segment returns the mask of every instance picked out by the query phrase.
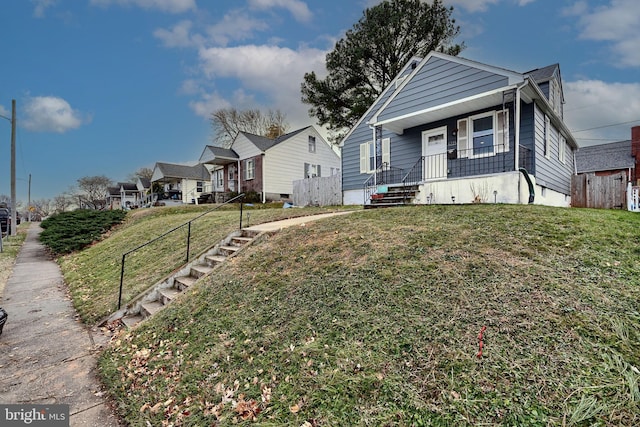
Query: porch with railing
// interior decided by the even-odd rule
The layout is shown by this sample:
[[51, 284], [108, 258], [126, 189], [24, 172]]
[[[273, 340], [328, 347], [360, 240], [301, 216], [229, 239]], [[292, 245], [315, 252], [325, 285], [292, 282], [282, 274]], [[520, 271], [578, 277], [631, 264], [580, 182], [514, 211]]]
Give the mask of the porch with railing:
[[[372, 195], [376, 193], [380, 186], [387, 186], [398, 187], [406, 191], [425, 182], [458, 178], [470, 177], [514, 171], [514, 153], [509, 151], [492, 154], [479, 154], [475, 149], [461, 150], [454, 149], [445, 153], [427, 156], [420, 156], [412, 167], [407, 170], [389, 165], [385, 163], [363, 183], [365, 205], [369, 203]], [[533, 153], [531, 149], [524, 146], [519, 146], [519, 167], [531, 172], [533, 164]]]

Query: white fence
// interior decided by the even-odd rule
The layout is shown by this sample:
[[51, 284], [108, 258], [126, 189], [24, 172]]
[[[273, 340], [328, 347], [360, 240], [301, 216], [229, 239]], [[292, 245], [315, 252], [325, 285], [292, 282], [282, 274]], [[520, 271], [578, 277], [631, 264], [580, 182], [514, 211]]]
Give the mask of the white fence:
[[328, 177], [322, 177], [310, 178], [299, 180], [293, 182], [293, 203], [297, 206], [333, 206], [342, 204], [342, 189], [341, 174]]
[[628, 183], [627, 190], [627, 198], [628, 210], [635, 212], [640, 212], [640, 187], [635, 187]]

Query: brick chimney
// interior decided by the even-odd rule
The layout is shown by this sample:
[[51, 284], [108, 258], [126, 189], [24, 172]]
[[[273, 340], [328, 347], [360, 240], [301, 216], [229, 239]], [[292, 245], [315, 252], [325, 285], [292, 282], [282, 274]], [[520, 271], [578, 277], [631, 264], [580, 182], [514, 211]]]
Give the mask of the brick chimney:
[[631, 153], [635, 160], [635, 167], [633, 173], [633, 179], [632, 181], [634, 185], [640, 185], [640, 126], [635, 126], [631, 128]]

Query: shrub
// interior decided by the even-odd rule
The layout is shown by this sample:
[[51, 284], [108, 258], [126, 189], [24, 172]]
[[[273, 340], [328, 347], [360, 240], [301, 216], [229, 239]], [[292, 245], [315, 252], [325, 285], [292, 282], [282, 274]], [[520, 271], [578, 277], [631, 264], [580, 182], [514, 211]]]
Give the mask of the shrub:
[[114, 226], [121, 223], [126, 216], [126, 212], [121, 210], [110, 210], [106, 211], [88, 210], [76, 210], [78, 211], [66, 212], [54, 215], [44, 220], [41, 225], [44, 230], [40, 236], [40, 241], [52, 251], [55, 255], [60, 255], [79, 250], [101, 239], [103, 235], [107, 232]]

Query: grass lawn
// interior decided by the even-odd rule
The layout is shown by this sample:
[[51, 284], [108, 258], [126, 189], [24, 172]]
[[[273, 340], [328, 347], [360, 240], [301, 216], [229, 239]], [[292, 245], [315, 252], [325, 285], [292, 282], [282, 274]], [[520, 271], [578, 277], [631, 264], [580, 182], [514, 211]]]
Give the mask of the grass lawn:
[[621, 211], [562, 209], [535, 206], [473, 205], [469, 206], [425, 206], [364, 211], [284, 230], [244, 252], [141, 326], [117, 337], [99, 358], [99, 372], [123, 419], [132, 426], [159, 425], [353, 426], [502, 425], [640, 426], [640, 307], [640, 215]]
[[[92, 324], [117, 310], [122, 260], [123, 254], [175, 228], [180, 229], [127, 257], [123, 281], [123, 304], [186, 263], [188, 226], [180, 227], [193, 219], [212, 209], [212, 205], [188, 206], [132, 210], [125, 223], [111, 231], [109, 236], [86, 249], [58, 258], [66, 282], [69, 286], [75, 307], [85, 323]], [[239, 205], [234, 204], [207, 214], [194, 221], [191, 226], [190, 259], [196, 258], [199, 254], [217, 243], [238, 227], [240, 222]], [[262, 209], [245, 206], [243, 210], [243, 226], [297, 216], [329, 212], [328, 208], [284, 209]]]
[[26, 222], [24, 222], [18, 226], [16, 236], [3, 236], [3, 250], [0, 254], [0, 297], [2, 297], [6, 284], [12, 272], [15, 261], [25, 239], [27, 230], [30, 224]]

